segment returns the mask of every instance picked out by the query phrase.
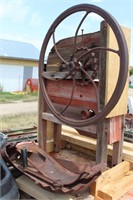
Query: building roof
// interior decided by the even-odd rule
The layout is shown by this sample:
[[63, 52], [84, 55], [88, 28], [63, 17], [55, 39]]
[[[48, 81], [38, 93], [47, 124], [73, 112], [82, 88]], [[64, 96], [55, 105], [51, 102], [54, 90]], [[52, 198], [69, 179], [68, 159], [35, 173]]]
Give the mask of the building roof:
[[17, 59], [22, 59], [35, 60], [39, 60], [39, 50], [33, 45], [29, 43], [24, 42], [16, 41], [1, 39], [0, 40], [0, 57], [10, 58]]

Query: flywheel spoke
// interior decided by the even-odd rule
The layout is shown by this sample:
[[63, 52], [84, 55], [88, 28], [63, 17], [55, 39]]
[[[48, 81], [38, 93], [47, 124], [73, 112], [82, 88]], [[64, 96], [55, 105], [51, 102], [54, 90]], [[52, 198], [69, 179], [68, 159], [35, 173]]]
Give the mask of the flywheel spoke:
[[58, 56], [62, 61], [63, 63], [67, 64], [67, 63], [64, 59], [63, 57], [62, 59], [62, 57], [58, 51], [57, 48], [55, 40], [55, 35], [53, 31], [53, 41], [55, 50]]
[[84, 57], [84, 56], [88, 54], [93, 53], [96, 51], [101, 51], [99, 50], [108, 51], [118, 54], [116, 55], [119, 55], [119, 51], [117, 50], [115, 50], [111, 48], [101, 47], [97, 47], [89, 49], [87, 47], [83, 48], [82, 46], [82, 49], [86, 51], [86, 52], [81, 55], [76, 59], [79, 60]]
[[76, 49], [77, 35], [80, 28], [85, 19], [89, 13], [90, 12], [86, 12], [86, 13], [82, 19], [81, 20], [79, 24], [75, 33], [74, 42], [73, 54], [75, 58]]
[[98, 89], [95, 83], [89, 74], [82, 68], [81, 69], [88, 78], [92, 83], [94, 87], [96, 96], [97, 104], [97, 112], [101, 111], [100, 110], [99, 97], [98, 93]]
[[65, 112], [70, 105], [73, 99], [75, 87], [75, 79], [76, 73], [72, 76], [73, 82], [72, 91], [71, 92], [71, 96], [68, 103], [64, 109], [60, 112], [61, 114]]

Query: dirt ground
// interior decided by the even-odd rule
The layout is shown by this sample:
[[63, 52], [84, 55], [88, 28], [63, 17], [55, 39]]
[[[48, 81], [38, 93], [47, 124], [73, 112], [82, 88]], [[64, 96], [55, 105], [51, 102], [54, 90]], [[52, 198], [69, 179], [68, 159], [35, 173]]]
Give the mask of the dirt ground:
[[32, 127], [36, 125], [37, 127], [38, 121], [38, 102], [19, 102], [21, 101], [14, 103], [0, 104], [0, 130], [9, 129], [19, 129], [28, 128]]
[[33, 112], [37, 112], [38, 108], [38, 102], [18, 102], [14, 103], [10, 103], [4, 104], [0, 104], [0, 116], [8, 115], [12, 114], [16, 115], [17, 114], [29, 113]]

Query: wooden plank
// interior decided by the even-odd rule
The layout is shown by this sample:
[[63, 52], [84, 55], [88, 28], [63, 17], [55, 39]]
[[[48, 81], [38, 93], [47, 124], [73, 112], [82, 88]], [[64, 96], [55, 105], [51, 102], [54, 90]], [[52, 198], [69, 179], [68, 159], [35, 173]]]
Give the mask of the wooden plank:
[[47, 121], [47, 140], [49, 140], [53, 139], [54, 135], [54, 123], [50, 121], [44, 120]]
[[[62, 125], [62, 132], [69, 133], [74, 134], [72, 135], [77, 135], [81, 137], [85, 137], [83, 136], [81, 136], [76, 129], [73, 128], [65, 125]], [[133, 143], [131, 143], [124, 141], [123, 144], [123, 148], [126, 150], [133, 151]], [[94, 138], [93, 140], [95, 140]]]
[[[107, 52], [107, 65], [106, 82], [106, 95], [105, 100], [107, 103], [110, 98], [116, 85], [118, 73], [119, 71], [119, 58], [116, 54], [109, 52]], [[111, 117], [121, 115], [123, 115], [127, 113], [128, 88], [128, 76], [127, 78], [127, 82], [124, 89], [119, 101], [118, 102], [114, 108], [107, 117]], [[108, 25], [108, 30], [107, 47], [112, 48], [117, 50], [118, 48], [117, 42], [113, 32], [109, 26]], [[124, 33], [127, 43], [128, 48], [130, 54], [130, 40], [131, 30], [125, 27], [122, 27], [122, 29]], [[115, 69], [115, 74], [114, 72]]]
[[[107, 68], [106, 63], [107, 51], [100, 51], [99, 54], [99, 81], [100, 79], [99, 84], [99, 97], [100, 109], [102, 110], [104, 108], [105, 104], [105, 96], [106, 94], [105, 95], [106, 88], [105, 90], [106, 84], [106, 72]], [[100, 46], [102, 47], [106, 47], [107, 45], [107, 23], [104, 21], [101, 22], [100, 31]]]
[[[53, 114], [45, 112], [43, 112], [42, 115], [42, 119], [45, 120], [49, 121], [62, 125], [64, 125], [64, 127], [68, 127], [67, 126], [57, 119]], [[96, 134], [96, 127], [95, 126], [97, 125], [89, 125], [91, 126], [81, 127], [74, 127], [73, 130], [77, 129], [77, 130], [81, 131], [79, 130], [87, 132], [89, 136], [89, 133]], [[70, 126], [69, 128], [71, 129]]]
[[[62, 128], [62, 133], [64, 134], [69, 133], [67, 134], [72, 134], [73, 136], [76, 135], [80, 137], [79, 140], [81, 139], [81, 141], [83, 140], [80, 138], [85, 138], [85, 140], [93, 144], [96, 144], [96, 139], [90, 138], [91, 137], [82, 136], [79, 134], [77, 130], [71, 127], [63, 125]], [[133, 150], [133, 143], [125, 142], [124, 140], [123, 145], [123, 149], [127, 150], [132, 152]], [[113, 145], [109, 145], [107, 146], [111, 148], [112, 146]], [[80, 145], [80, 143], [77, 144]], [[88, 141], [87, 139], [88, 137]], [[70, 136], [71, 138], [71, 135]]]
[[35, 182], [31, 180], [31, 179], [24, 175], [20, 176], [20, 177], [16, 179], [16, 183], [17, 183], [19, 189], [24, 192], [36, 199], [39, 200], [74, 200], [78, 199], [87, 200], [92, 200], [95, 198], [92, 195], [88, 194], [87, 193], [79, 196], [78, 198], [73, 196], [69, 194], [60, 193], [56, 193], [48, 191], [39, 186], [35, 184]]
[[[62, 140], [68, 142], [73, 143], [71, 144], [79, 145], [81, 147], [92, 150], [96, 151], [96, 139], [90, 138], [85, 136], [77, 135], [73, 135], [72, 131], [71, 133], [65, 132], [65, 129], [63, 129], [62, 132]], [[123, 150], [122, 159], [125, 160], [132, 162], [133, 162], [133, 157], [132, 148], [131, 146], [128, 151], [128, 149], [126, 146], [126, 150], [123, 145]], [[108, 155], [111, 156], [112, 156], [112, 153], [113, 149], [112, 145], [108, 145]], [[126, 144], [128, 143], [123, 143]], [[131, 148], [131, 151], [130, 149]]]
[[96, 159], [96, 155], [95, 151], [91, 150], [92, 149], [87, 149], [78, 145], [70, 143], [66, 144], [68, 143], [66, 143], [65, 147], [69, 149], [71, 149], [85, 154], [89, 156], [90, 160], [94, 161], [95, 163]]
[[[122, 123], [123, 124], [125, 119], [124, 116], [117, 116], [114, 118], [118, 118], [119, 119], [118, 121], [119, 123], [117, 123], [116, 122], [116, 126], [117, 128], [115, 130], [116, 130], [116, 134], [114, 135], [118, 135], [120, 136], [121, 134], [121, 140], [120, 137], [118, 141], [116, 140], [113, 144], [112, 160], [112, 166], [114, 166], [122, 161], [122, 154], [123, 148], [124, 132], [124, 128], [122, 127]], [[118, 127], [117, 126], [117, 124], [118, 124]], [[119, 127], [119, 131], [118, 129]]]
[[54, 123], [54, 150], [55, 152], [59, 152], [61, 149], [61, 125], [56, 123]]
[[121, 179], [117, 179], [116, 181], [111, 182], [103, 187], [102, 189], [98, 191], [98, 196], [104, 199], [105, 200], [117, 200], [122, 196], [128, 192], [129, 190], [133, 188], [133, 170], [131, 170], [127, 172]]
[[126, 150], [133, 151], [133, 143], [125, 142], [124, 140], [123, 145], [124, 149]]
[[38, 200], [43, 200], [41, 199], [46, 200], [71, 200], [69, 199], [73, 200], [76, 198], [68, 194], [56, 194], [52, 192], [47, 191], [40, 187], [41, 186], [36, 185], [34, 181], [31, 180], [31, 179], [24, 175], [23, 175], [16, 179], [17, 186], [18, 184], [19, 189], [33, 197]]
[[48, 152], [48, 153], [53, 151], [54, 144], [54, 140], [52, 139], [48, 140], [47, 141], [46, 148], [46, 152]]
[[111, 182], [115, 182], [113, 181], [118, 180], [126, 175], [127, 172], [132, 168], [132, 164], [130, 162], [126, 161], [125, 161], [123, 162], [122, 162], [114, 167], [102, 173], [102, 174], [91, 186], [90, 190], [90, 194], [95, 195], [93, 196], [97, 196], [99, 192], [99, 190], [100, 190], [105, 186]]
[[[107, 128], [107, 121], [106, 119], [98, 123], [96, 131], [97, 135], [97, 139], [96, 154], [96, 163], [100, 163], [101, 161], [105, 161], [103, 162], [107, 163], [107, 151], [108, 139]], [[105, 94], [106, 80], [105, 76], [106, 78], [106, 51], [100, 51], [99, 56], [99, 77], [100, 81], [99, 90], [99, 102], [100, 110], [102, 110], [105, 106]], [[105, 47], [106, 47], [107, 43], [107, 24], [104, 20], [101, 24], [100, 31], [100, 46]]]
[[101, 197], [97, 196], [93, 199], [96, 200], [103, 200]]
[[47, 123], [46, 121], [42, 119], [42, 110], [43, 112], [45, 108], [44, 107], [44, 103], [41, 90], [40, 89], [40, 84], [39, 87], [39, 101], [38, 108], [39, 106], [38, 113], [38, 138], [39, 146], [42, 150], [46, 150], [47, 133]]
[[100, 123], [98, 124], [97, 129], [97, 138], [96, 153], [96, 162], [97, 164], [101, 162], [101, 161], [105, 161], [103, 162], [107, 163], [107, 152], [108, 142], [108, 138], [106, 126], [107, 119], [104, 120]]
[[[124, 149], [124, 146], [123, 148], [122, 159], [128, 161], [133, 162], [133, 152], [128, 150]], [[112, 156], [113, 147], [110, 145], [108, 147], [108, 155]]]
[[71, 133], [75, 135], [80, 135], [77, 130], [71, 127], [64, 125], [62, 127], [62, 131], [64, 131], [68, 133]]
[[77, 135], [73, 135], [72, 133], [65, 133], [63, 130], [62, 132], [62, 140], [75, 144], [85, 148], [95, 150], [96, 152], [96, 140], [93, 140], [93, 138], [90, 142], [90, 138], [83, 136], [82, 137]]

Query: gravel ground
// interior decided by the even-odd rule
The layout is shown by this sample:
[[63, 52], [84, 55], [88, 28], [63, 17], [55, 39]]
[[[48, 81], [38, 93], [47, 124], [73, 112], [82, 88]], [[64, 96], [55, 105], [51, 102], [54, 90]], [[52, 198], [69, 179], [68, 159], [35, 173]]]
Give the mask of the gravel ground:
[[0, 116], [8, 115], [13, 114], [15, 115], [16, 114], [28, 113], [33, 112], [37, 112], [38, 108], [38, 102], [18, 102], [14, 103], [10, 103], [4, 104], [0, 104]]

